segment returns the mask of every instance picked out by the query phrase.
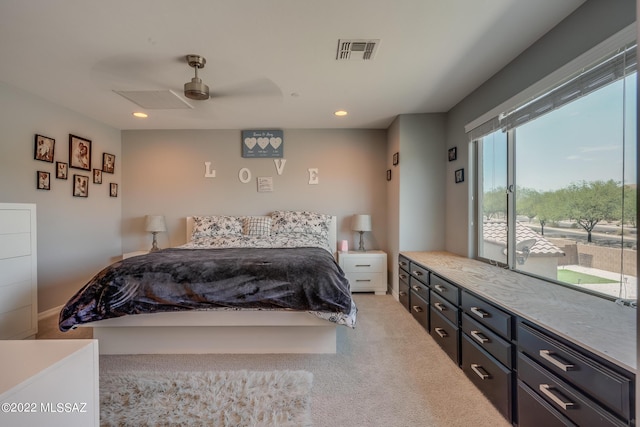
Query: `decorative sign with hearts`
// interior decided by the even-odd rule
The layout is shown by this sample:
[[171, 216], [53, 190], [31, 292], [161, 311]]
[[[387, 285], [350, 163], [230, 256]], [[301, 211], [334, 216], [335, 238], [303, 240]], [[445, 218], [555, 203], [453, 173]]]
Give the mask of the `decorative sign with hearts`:
[[283, 130], [242, 130], [242, 157], [249, 158], [283, 158]]

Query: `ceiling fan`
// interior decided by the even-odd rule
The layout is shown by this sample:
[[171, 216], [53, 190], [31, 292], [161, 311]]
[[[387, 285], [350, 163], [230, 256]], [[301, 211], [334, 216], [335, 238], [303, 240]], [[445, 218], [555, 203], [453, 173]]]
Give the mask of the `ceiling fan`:
[[205, 100], [209, 99], [209, 87], [205, 84], [202, 81], [198, 76], [198, 69], [204, 68], [207, 59], [199, 55], [186, 55], [186, 59], [189, 65], [194, 68], [195, 74], [191, 81], [184, 84], [184, 94], [187, 98], [195, 100]]

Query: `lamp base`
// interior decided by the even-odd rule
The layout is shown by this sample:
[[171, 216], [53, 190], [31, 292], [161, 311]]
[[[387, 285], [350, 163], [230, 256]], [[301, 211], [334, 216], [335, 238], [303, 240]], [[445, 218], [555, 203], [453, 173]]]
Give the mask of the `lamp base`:
[[150, 252], [154, 252], [159, 250], [161, 248], [158, 248], [157, 244], [157, 240], [156, 238], [157, 232], [152, 232], [153, 238], [152, 247], [150, 250]]
[[364, 231], [359, 231], [360, 237], [359, 243], [359, 247], [358, 250], [361, 251], [365, 251], [363, 240], [363, 235]]

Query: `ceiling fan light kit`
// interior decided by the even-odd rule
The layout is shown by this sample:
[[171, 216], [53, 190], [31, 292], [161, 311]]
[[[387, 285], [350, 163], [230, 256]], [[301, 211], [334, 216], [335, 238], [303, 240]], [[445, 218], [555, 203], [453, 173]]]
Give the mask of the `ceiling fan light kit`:
[[205, 100], [209, 99], [209, 87], [205, 84], [202, 81], [198, 76], [198, 69], [204, 68], [206, 61], [204, 57], [197, 55], [187, 55], [186, 59], [188, 63], [195, 71], [195, 77], [189, 82], [184, 84], [184, 94], [187, 98], [195, 100]]

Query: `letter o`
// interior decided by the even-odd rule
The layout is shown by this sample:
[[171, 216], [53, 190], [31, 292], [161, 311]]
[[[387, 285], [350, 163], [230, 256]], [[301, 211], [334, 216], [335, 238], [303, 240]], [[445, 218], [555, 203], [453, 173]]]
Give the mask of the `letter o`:
[[249, 182], [251, 179], [251, 173], [249, 169], [247, 168], [241, 168], [238, 175], [240, 181], [245, 184]]

